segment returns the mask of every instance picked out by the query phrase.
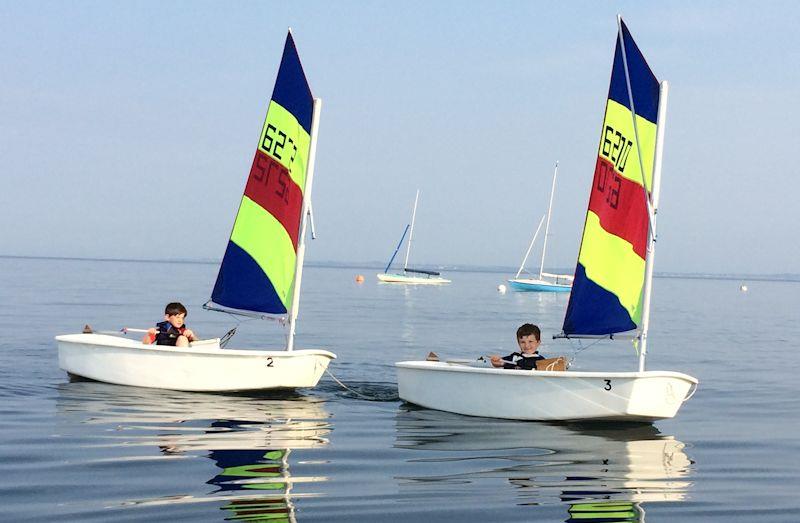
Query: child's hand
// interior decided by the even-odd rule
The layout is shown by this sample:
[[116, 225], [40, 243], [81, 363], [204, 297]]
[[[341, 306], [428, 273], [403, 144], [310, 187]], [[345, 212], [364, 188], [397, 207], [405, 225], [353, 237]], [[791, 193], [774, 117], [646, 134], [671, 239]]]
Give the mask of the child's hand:
[[496, 355], [491, 355], [490, 358], [491, 363], [494, 367], [498, 367], [503, 365], [502, 364], [500, 356]]
[[193, 341], [195, 340], [195, 336], [193, 332], [189, 329], [185, 329], [187, 330], [184, 330], [183, 335], [186, 336], [187, 340], [189, 341]]

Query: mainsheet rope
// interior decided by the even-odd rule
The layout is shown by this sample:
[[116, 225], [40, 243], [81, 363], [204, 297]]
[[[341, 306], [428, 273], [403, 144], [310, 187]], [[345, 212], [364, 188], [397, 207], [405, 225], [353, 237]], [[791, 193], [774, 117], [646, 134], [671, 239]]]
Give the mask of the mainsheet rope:
[[348, 391], [367, 400], [373, 401], [376, 400], [380, 400], [380, 398], [376, 396], [371, 397], [360, 393], [350, 388], [333, 375], [326, 367], [325, 371], [333, 380], [343, 388]]

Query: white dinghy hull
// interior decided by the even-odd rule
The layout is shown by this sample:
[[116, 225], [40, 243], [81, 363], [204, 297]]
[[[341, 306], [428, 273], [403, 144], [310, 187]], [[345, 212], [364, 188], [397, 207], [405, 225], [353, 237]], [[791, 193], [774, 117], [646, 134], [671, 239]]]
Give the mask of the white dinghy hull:
[[325, 350], [272, 351], [224, 349], [220, 348], [218, 339], [197, 342], [186, 348], [157, 345], [146, 345], [136, 341], [116, 336], [97, 334], [71, 334], [57, 336], [60, 369], [72, 375], [113, 384], [184, 391], [223, 392], [303, 388], [315, 386], [335, 355]]
[[376, 276], [381, 282], [390, 283], [416, 284], [421, 285], [429, 285], [446, 284], [451, 283], [451, 280], [440, 277], [430, 277], [408, 276], [399, 274], [387, 273], [378, 273]]
[[428, 408], [472, 416], [507, 419], [544, 421], [605, 420], [648, 422], [674, 417], [699, 381], [683, 373], [663, 371], [626, 372], [528, 371], [475, 367], [445, 362], [407, 361], [397, 363], [399, 397], [404, 401]]

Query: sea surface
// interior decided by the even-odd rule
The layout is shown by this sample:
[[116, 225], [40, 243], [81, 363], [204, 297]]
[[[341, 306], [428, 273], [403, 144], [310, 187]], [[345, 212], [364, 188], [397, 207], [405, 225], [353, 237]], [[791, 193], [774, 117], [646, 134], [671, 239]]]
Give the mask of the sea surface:
[[[446, 358], [477, 358], [484, 354], [513, 352], [517, 325], [533, 321], [544, 329], [542, 354], [574, 357], [573, 369], [635, 370], [638, 359], [630, 342], [580, 343], [550, 339], [560, 328], [568, 296], [496, 291], [508, 274], [486, 272], [451, 272], [452, 285], [432, 288], [379, 284], [372, 269], [306, 267], [296, 345], [301, 348], [327, 348], [339, 356], [328, 369], [347, 389], [325, 374], [317, 388], [271, 397], [185, 393], [72, 381], [58, 367], [55, 335], [78, 332], [88, 323], [98, 331], [148, 327], [161, 320], [165, 303], [178, 299], [189, 308], [187, 324], [203, 337], [219, 336], [238, 323], [232, 316], [201, 310], [216, 277], [217, 265], [197, 263], [0, 258], [0, 482], [0, 521], [484, 521], [707, 522], [800, 521], [800, 282], [655, 278], [647, 369], [683, 371], [700, 379], [699, 389], [674, 419], [651, 424], [558, 424], [473, 418], [413, 407], [398, 400], [394, 361], [424, 358], [431, 350]], [[276, 323], [256, 320], [241, 323], [230, 347], [276, 348], [285, 342]], [[508, 402], [538, 401], [517, 396]]]

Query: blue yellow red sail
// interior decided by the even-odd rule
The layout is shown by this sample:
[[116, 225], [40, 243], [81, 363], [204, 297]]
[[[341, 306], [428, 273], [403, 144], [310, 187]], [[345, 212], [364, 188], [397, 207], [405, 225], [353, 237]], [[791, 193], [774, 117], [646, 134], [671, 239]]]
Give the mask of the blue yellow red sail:
[[310, 145], [313, 107], [313, 98], [304, 73], [291, 32], [287, 36], [276, 82], [240, 206], [212, 294], [212, 300], [215, 304], [234, 309], [272, 314], [286, 314], [290, 306], [295, 277], [297, 254]]
[[640, 326], [642, 315], [642, 294], [644, 286], [650, 216], [648, 205], [655, 154], [659, 99], [659, 84], [622, 20], [617, 39], [610, 85], [586, 219], [573, 286], [563, 328], [565, 335], [603, 335], [635, 330]]

